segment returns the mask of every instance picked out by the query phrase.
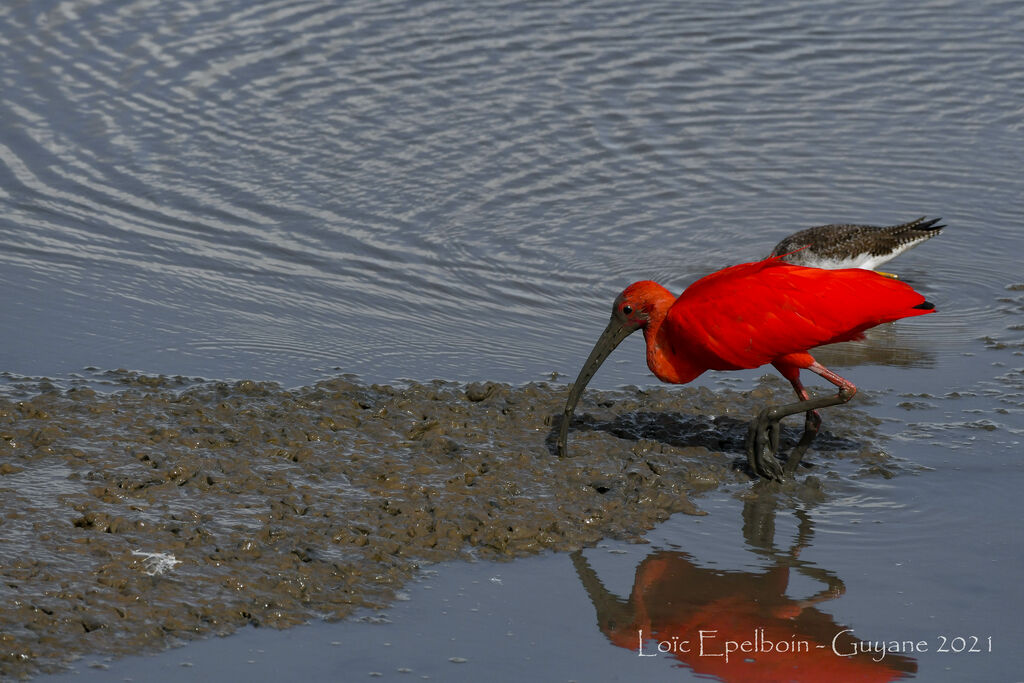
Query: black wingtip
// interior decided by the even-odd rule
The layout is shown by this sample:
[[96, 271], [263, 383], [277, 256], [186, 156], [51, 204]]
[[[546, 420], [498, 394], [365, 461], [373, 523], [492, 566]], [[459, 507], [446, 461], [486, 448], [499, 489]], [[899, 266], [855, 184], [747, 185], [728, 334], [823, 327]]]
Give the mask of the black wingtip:
[[913, 307], [915, 309], [919, 309], [923, 310], [930, 311], [935, 309], [935, 306], [932, 302], [925, 301]]

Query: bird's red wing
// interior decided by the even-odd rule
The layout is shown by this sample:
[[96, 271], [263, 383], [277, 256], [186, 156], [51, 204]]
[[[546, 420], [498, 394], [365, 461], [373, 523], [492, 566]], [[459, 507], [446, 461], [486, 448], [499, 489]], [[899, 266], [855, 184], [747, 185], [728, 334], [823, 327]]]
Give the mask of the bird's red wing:
[[904, 283], [861, 269], [825, 270], [795, 266], [773, 258], [761, 262], [744, 264], [722, 270], [694, 283], [674, 302], [665, 322], [676, 353], [707, 369], [726, 370], [758, 367], [786, 354], [803, 352], [820, 345], [859, 338], [865, 330], [880, 324], [931, 311], [916, 307], [925, 303], [925, 298]]

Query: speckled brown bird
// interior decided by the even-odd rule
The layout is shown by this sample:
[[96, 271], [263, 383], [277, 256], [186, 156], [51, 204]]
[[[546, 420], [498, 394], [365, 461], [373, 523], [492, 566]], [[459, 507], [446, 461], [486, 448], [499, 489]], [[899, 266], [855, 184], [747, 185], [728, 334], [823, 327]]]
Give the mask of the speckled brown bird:
[[903, 252], [939, 234], [944, 225], [938, 225], [940, 218], [928, 220], [923, 217], [900, 225], [879, 227], [866, 225], [834, 224], [819, 226], [797, 232], [784, 239], [776, 245], [770, 256], [782, 256], [785, 261], [799, 265], [829, 269], [858, 268], [873, 270]]

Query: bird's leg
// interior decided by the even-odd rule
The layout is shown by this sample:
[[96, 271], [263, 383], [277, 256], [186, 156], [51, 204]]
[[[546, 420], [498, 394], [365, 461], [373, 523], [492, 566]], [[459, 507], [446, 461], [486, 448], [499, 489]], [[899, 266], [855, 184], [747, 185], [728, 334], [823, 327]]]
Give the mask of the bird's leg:
[[[821, 421], [815, 410], [848, 402], [855, 394], [857, 390], [853, 384], [816, 362], [812, 362], [808, 369], [839, 387], [839, 392], [834, 396], [810, 399], [798, 378], [798, 373], [782, 372], [791, 382], [801, 400], [795, 403], [765, 408], [751, 425], [747, 435], [746, 446], [749, 465], [756, 474], [767, 479], [781, 480], [787, 475], [792, 475], [817, 432]], [[780, 419], [801, 412], [807, 413], [804, 432], [799, 442], [790, 454], [784, 470], [775, 456], [779, 447]]]
[[[788, 457], [784, 467], [785, 474], [794, 475], [798, 465], [809, 446], [818, 433], [822, 420], [817, 411], [812, 409], [806, 412], [804, 431], [801, 438]], [[799, 369], [789, 378], [800, 401], [810, 401], [809, 395], [799, 378]]]

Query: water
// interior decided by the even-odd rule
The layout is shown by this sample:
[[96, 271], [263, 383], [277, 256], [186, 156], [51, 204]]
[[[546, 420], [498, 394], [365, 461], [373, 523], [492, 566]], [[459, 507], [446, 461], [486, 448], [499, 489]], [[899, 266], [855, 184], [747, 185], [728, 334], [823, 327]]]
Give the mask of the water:
[[[962, 291], [950, 283], [1014, 272], [1021, 130], [1019, 8], [1014, 3], [946, 4], [929, 8], [886, 3], [732, 7], [594, 3], [525, 10], [514, 4], [489, 3], [468, 12], [440, 3], [63, 3], [15, 2], [3, 8], [2, 278], [17, 333], [5, 344], [6, 370], [63, 377], [88, 365], [217, 377], [262, 377], [294, 384], [319, 378], [336, 366], [374, 381], [416, 378], [527, 380], [555, 371], [573, 373], [613, 295], [633, 278], [654, 277], [677, 289], [719, 266], [764, 255], [779, 238], [800, 227], [837, 220], [885, 223], [939, 214], [952, 226], [942, 241], [902, 258], [902, 272], [924, 269], [943, 310], [992, 308], [992, 286]], [[640, 369], [619, 369], [609, 382], [647, 381]], [[1000, 329], [984, 319], [978, 335]]]
[[[920, 580], [949, 598], [945, 613], [913, 606], [901, 618], [955, 629], [979, 588], [963, 577], [979, 570], [999, 597], [972, 625], [993, 630], [1004, 644], [1020, 640], [1005, 617], [1023, 606], [1015, 575], [1021, 559], [1014, 501], [1024, 429], [1024, 274], [1021, 270], [1024, 5], [1012, 2], [701, 3], [561, 2], [523, 8], [520, 3], [220, 1], [64, 1], [5, 2], [0, 13], [0, 306], [7, 329], [0, 364], [8, 384], [43, 376], [62, 386], [112, 368], [213, 379], [246, 378], [298, 386], [350, 372], [367, 382], [433, 380], [522, 382], [574, 375], [605, 323], [614, 295], [632, 280], [654, 278], [676, 291], [718, 267], [761, 257], [788, 232], [824, 222], [896, 223], [924, 215], [944, 217], [946, 231], [888, 266], [935, 303], [940, 313], [907, 321], [819, 357], [859, 385], [894, 457], [921, 471], [874, 489], [871, 482], [820, 513], [815, 549], [834, 531], [845, 538], [826, 563], [844, 578], [876, 570], [864, 552], [879, 545], [878, 524], [833, 525], [870, 504], [887, 531], [884, 542], [906, 548], [915, 574], [886, 575], [905, 586]], [[594, 388], [652, 384], [638, 339], [630, 339], [594, 379]], [[850, 607], [864, 598], [849, 586], [846, 597], [823, 606], [841, 621], [893, 618], [883, 601], [870, 616]], [[979, 670], [1014, 676], [1023, 662], [1005, 646]], [[750, 387], [758, 371], [700, 378], [708, 386]], [[921, 677], [938, 681], [946, 669], [923, 659]]]

